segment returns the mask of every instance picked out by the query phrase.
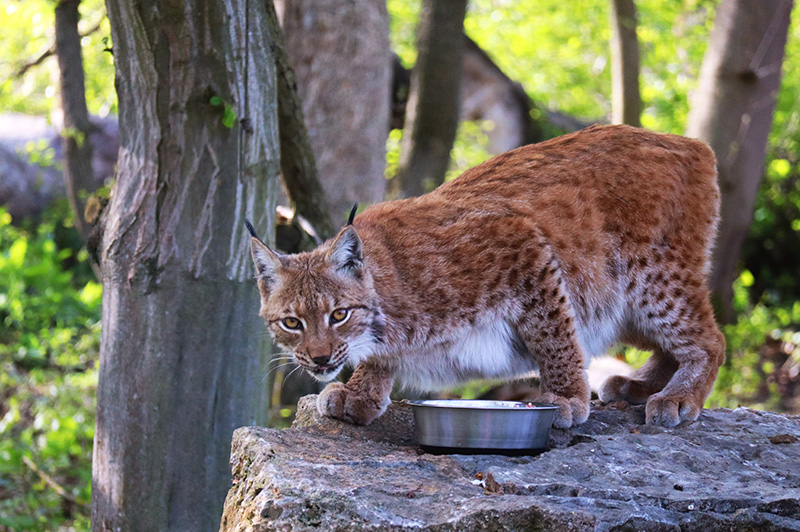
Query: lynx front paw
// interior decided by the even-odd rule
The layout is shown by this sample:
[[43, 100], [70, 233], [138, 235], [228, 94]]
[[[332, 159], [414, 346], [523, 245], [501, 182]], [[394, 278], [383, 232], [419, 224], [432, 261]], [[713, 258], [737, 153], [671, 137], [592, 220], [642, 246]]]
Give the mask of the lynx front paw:
[[319, 395], [317, 401], [317, 409], [323, 415], [343, 420], [350, 423], [360, 425], [368, 425], [383, 413], [388, 405], [388, 399], [383, 403], [378, 402], [371, 398], [359, 395], [352, 390], [347, 388], [345, 384], [339, 382], [335, 382], [328, 385]]
[[551, 393], [544, 393], [539, 400], [541, 401], [555, 404], [558, 408], [553, 426], [557, 428], [568, 428], [583, 423], [588, 419], [589, 411], [589, 400], [576, 397], [568, 398]]
[[646, 424], [657, 425], [661, 425], [667, 427], [673, 427], [684, 421], [695, 421], [698, 417], [702, 406], [696, 398], [690, 395], [664, 395], [660, 393], [656, 393], [647, 401], [646, 410]]

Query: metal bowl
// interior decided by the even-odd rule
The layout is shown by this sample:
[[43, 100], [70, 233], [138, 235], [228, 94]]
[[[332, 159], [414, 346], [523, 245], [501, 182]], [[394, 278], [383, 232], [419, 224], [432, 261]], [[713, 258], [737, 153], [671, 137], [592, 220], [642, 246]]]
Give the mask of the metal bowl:
[[546, 449], [550, 430], [557, 410], [553, 404], [506, 401], [472, 400], [420, 400], [410, 402], [414, 414], [419, 442], [425, 450], [442, 453], [464, 453], [525, 454], [539, 452]]

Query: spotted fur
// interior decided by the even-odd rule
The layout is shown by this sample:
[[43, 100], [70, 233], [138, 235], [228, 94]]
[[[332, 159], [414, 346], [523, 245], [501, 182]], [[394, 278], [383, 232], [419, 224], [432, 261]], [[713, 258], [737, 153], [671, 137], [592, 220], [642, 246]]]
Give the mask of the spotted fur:
[[[521, 148], [493, 158], [425, 196], [376, 204], [362, 212], [334, 238], [310, 253], [280, 256], [254, 238], [251, 245], [261, 292], [261, 313], [278, 343], [293, 351], [296, 361], [321, 380], [331, 380], [347, 362], [356, 368], [347, 384], [331, 383], [320, 396], [318, 406], [322, 413], [366, 425], [383, 412], [395, 377], [413, 388], [436, 389], [479, 377], [506, 378], [539, 369], [545, 399], [559, 405], [556, 425], [564, 428], [588, 419], [589, 390], [584, 369], [589, 359], [620, 341], [653, 351], [647, 363], [631, 377], [610, 377], [599, 392], [602, 400], [647, 403], [647, 422], [669, 426], [696, 419], [724, 358], [724, 340], [714, 321], [706, 283], [710, 251], [718, 219], [719, 202], [714, 155], [699, 141], [622, 126], [601, 126]], [[332, 325], [329, 318], [338, 308], [348, 310], [348, 320]], [[303, 322], [303, 330], [288, 330], [282, 321], [290, 316]]]

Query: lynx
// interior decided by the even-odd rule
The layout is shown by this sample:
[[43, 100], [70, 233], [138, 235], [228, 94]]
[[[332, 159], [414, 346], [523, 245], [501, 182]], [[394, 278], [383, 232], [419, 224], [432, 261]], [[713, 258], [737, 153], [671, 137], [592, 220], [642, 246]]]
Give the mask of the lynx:
[[318, 397], [318, 408], [323, 414], [358, 424], [369, 424], [386, 410], [394, 379], [419, 390], [443, 389], [476, 378], [509, 379], [538, 369], [544, 394], [539, 399], [558, 405], [555, 426], [570, 427], [588, 418], [590, 393], [584, 368], [590, 359], [618, 342], [653, 351], [648, 361], [629, 378], [615, 375], [602, 384], [600, 400], [646, 404], [646, 423], [672, 426], [697, 418], [724, 358], [724, 338], [715, 324], [706, 281], [720, 203], [714, 155], [703, 142], [624, 126], [600, 126], [521, 148], [493, 158], [423, 196], [381, 203], [368, 207], [332, 239], [310, 252], [280, 255], [254, 237], [250, 242], [261, 298], [261, 313], [277, 343], [292, 351], [295, 361], [320, 381], [331, 381], [347, 363], [356, 369], [347, 383], [331, 382]]

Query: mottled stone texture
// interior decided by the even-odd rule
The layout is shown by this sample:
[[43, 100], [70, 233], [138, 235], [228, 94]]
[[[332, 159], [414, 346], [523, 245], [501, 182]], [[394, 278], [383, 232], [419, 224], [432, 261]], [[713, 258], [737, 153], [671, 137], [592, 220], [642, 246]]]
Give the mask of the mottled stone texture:
[[589, 420], [576, 428], [551, 432], [551, 451], [532, 457], [425, 455], [414, 444], [413, 419], [408, 405], [393, 403], [386, 415], [368, 427], [356, 427], [318, 416], [314, 407], [315, 396], [301, 398], [296, 426], [282, 431], [248, 426], [235, 432], [232, 457], [233, 486], [227, 498], [220, 530], [224, 532], [332, 530], [453, 531], [467, 530], [640, 531], [783, 531], [800, 529], [800, 418], [740, 408], [705, 410], [695, 423], [671, 429], [643, 425], [643, 407], [593, 405]]

